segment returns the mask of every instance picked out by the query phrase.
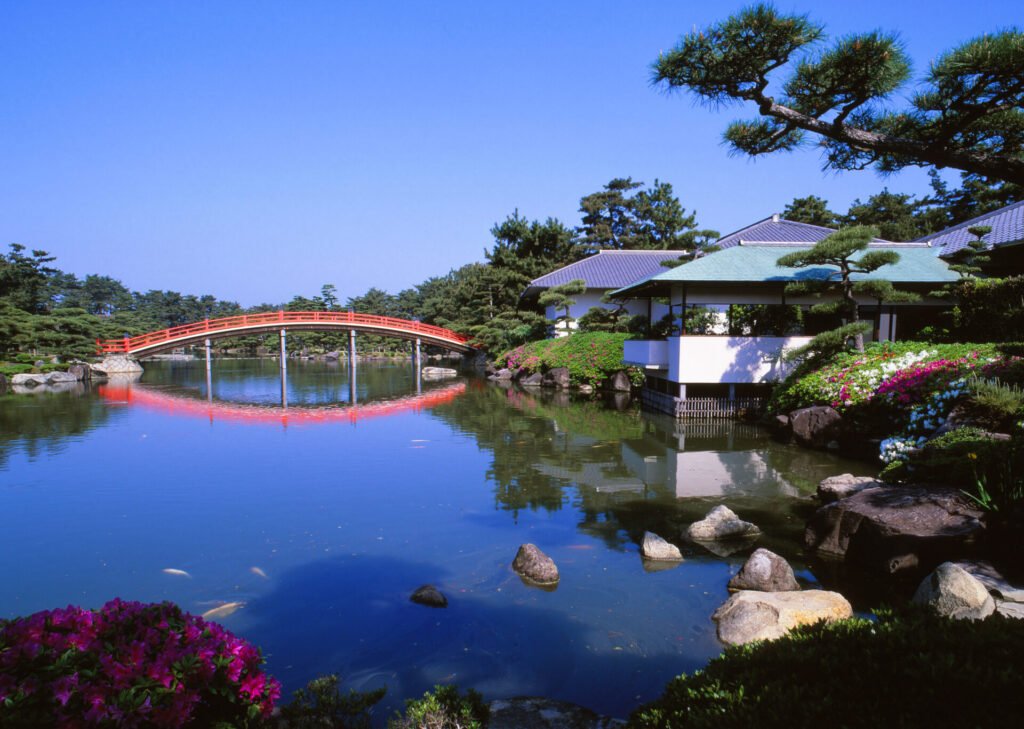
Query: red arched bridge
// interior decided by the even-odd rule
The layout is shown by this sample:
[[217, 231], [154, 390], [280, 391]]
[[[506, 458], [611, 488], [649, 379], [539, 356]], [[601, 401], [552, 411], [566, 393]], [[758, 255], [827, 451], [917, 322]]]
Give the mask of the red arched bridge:
[[400, 338], [467, 354], [473, 349], [468, 338], [447, 329], [419, 322], [390, 317], [350, 312], [336, 312], [316, 311], [310, 312], [279, 311], [211, 319], [121, 339], [97, 340], [98, 354], [120, 353], [141, 357], [184, 346], [201, 344], [208, 340], [280, 331], [283, 336], [284, 330], [325, 331], [346, 330], [353, 333], [357, 331]]

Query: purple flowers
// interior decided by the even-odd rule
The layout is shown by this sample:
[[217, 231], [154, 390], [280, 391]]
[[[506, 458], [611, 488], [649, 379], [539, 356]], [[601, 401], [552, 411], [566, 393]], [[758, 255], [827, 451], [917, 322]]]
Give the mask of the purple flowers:
[[279, 683], [259, 670], [263, 661], [258, 650], [218, 625], [185, 613], [173, 603], [145, 604], [115, 599], [96, 611], [71, 606], [0, 623], [0, 718], [18, 725], [73, 727], [104, 725], [174, 727], [230, 722], [239, 725], [269, 714], [281, 692]]

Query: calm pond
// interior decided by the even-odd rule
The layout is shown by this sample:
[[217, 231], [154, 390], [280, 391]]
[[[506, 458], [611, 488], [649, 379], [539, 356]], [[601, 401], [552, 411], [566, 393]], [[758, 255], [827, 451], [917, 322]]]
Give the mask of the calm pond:
[[[620, 400], [576, 400], [564, 394], [518, 391], [468, 377], [420, 386], [409, 363], [359, 364], [355, 389], [343, 364], [290, 362], [287, 410], [283, 409], [275, 360], [220, 360], [214, 364], [212, 400], [208, 402], [203, 362], [149, 362], [141, 382], [99, 385], [80, 392], [0, 396], [1, 618], [72, 604], [95, 607], [116, 596], [143, 601], [171, 600], [198, 614], [225, 602], [245, 603], [222, 624], [262, 647], [270, 670], [291, 691], [318, 675], [337, 672], [351, 688], [388, 687], [385, 712], [440, 682], [476, 688], [489, 698], [543, 694], [624, 718], [638, 703], [658, 696], [669, 677], [701, 667], [722, 649], [709, 616], [727, 597], [726, 583], [750, 550], [722, 557], [680, 540], [680, 531], [721, 502], [766, 531], [759, 543], [789, 558], [802, 581], [831, 585], [841, 578], [828, 565], [808, 564], [798, 545], [815, 485], [828, 474], [870, 472], [870, 466], [778, 444], [751, 426], [728, 423], [683, 424], [642, 413]], [[525, 541], [539, 545], [559, 566], [562, 580], [554, 592], [526, 586], [509, 568], [517, 548]], [[668, 570], [647, 571], [636, 546], [647, 529], [681, 543], [687, 561]], [[434, 583], [450, 598], [447, 610], [410, 604], [410, 592], [424, 583]]]

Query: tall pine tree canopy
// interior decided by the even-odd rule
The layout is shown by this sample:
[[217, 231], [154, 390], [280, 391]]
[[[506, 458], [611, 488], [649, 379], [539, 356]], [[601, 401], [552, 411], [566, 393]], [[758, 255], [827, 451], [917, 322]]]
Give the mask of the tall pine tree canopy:
[[1024, 32], [1013, 28], [971, 39], [937, 57], [902, 107], [897, 108], [912, 78], [911, 63], [896, 33], [873, 31], [836, 38], [824, 48], [825, 28], [805, 15], [780, 13], [774, 6], [762, 2], [707, 28], [686, 34], [672, 51], [662, 54], [654, 65], [654, 80], [670, 89], [688, 90], [711, 107], [752, 101], [761, 118], [733, 122], [723, 134], [735, 151], [753, 156], [799, 148], [813, 138], [824, 151], [825, 167], [842, 171], [873, 167], [884, 174], [909, 166], [947, 167], [1019, 184], [1024, 183]]

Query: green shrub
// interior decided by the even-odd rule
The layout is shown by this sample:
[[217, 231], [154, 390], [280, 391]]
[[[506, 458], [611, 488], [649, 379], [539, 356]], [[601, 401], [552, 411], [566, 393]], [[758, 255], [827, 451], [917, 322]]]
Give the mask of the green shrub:
[[426, 692], [422, 698], [407, 701], [404, 715], [398, 715], [388, 723], [389, 729], [482, 729], [487, 726], [489, 719], [489, 709], [478, 692], [471, 689], [467, 691], [465, 696], [460, 695], [458, 687], [453, 685], [444, 686], [438, 685], [433, 692]]
[[948, 432], [928, 442], [908, 458], [905, 479], [917, 482], [929, 482], [961, 487], [973, 486], [976, 482], [978, 473], [983, 472], [991, 464], [999, 463], [1007, 457], [1009, 450], [1009, 442], [993, 440], [987, 432], [977, 427], [962, 427]]
[[953, 295], [957, 302], [954, 314], [953, 336], [961, 339], [966, 338], [983, 342], [1021, 342], [1024, 338], [1024, 276], [1000, 279], [983, 279], [971, 278], [957, 283], [954, 288]]
[[855, 619], [798, 628], [780, 640], [728, 648], [702, 671], [670, 681], [662, 698], [635, 711], [629, 722], [631, 729], [764, 729], [823, 726], [875, 729], [882, 727], [968, 727], [1001, 725], [1024, 712], [1024, 693], [1020, 692], [1018, 667], [1024, 644], [1024, 622], [995, 616], [983, 621], [956, 621], [917, 611], [900, 615], [880, 614], [878, 620]]
[[967, 381], [968, 397], [964, 405], [972, 420], [980, 423], [987, 427], [1000, 432], [1006, 432], [1012, 428], [1024, 407], [1024, 391], [1019, 386], [1002, 382], [999, 378], [987, 379], [975, 377]]
[[643, 372], [637, 368], [626, 368], [623, 364], [623, 344], [629, 335], [621, 333], [583, 333], [577, 332], [569, 336], [532, 342], [509, 351], [499, 356], [498, 361], [511, 369], [522, 368], [531, 373], [563, 367], [568, 368], [572, 384], [586, 384], [597, 386], [617, 371], [626, 369], [635, 385], [642, 382]]
[[292, 701], [281, 708], [280, 717], [283, 729], [320, 729], [326, 727], [333, 729], [369, 729], [371, 725], [370, 711], [384, 696], [387, 689], [383, 688], [368, 692], [358, 692], [352, 689], [346, 695], [338, 690], [339, 677], [335, 675], [328, 675], [311, 680], [305, 688], [295, 691]]
[[984, 510], [1005, 515], [1011, 514], [1024, 505], [1024, 448], [1017, 444], [1013, 444], [993, 458], [989, 458], [983, 461], [979, 459], [973, 484], [962, 491]]

